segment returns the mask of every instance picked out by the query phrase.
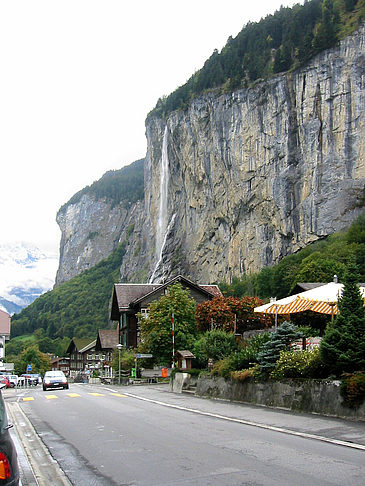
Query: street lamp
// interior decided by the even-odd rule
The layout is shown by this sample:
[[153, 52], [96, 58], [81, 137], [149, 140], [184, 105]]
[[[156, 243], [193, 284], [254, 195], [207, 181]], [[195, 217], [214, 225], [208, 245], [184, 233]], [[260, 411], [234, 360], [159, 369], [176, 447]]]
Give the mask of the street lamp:
[[118, 361], [119, 365], [118, 370], [118, 383], [120, 386], [121, 382], [121, 368], [120, 353], [123, 346], [119, 343], [118, 345], [117, 343], [118, 353], [118, 357], [119, 357]]

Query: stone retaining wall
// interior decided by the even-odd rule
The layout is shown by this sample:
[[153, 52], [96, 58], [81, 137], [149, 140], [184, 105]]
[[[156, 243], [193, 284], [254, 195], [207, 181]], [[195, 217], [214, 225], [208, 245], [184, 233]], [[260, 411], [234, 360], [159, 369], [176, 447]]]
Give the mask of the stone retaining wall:
[[245, 382], [241, 383], [218, 377], [213, 377], [202, 375], [198, 380], [195, 394], [201, 396], [224, 399], [253, 404], [287, 409], [295, 411], [361, 420], [365, 420], [365, 402], [356, 410], [343, 406], [340, 394], [340, 381], [326, 380], [287, 380], [280, 382], [275, 381], [261, 382]]

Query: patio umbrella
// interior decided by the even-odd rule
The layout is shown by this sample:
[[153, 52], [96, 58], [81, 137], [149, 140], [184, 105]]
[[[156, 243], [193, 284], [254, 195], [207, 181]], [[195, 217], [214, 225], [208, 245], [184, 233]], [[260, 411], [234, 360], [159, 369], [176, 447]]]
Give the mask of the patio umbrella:
[[[341, 296], [343, 288], [343, 284], [333, 282], [329, 283], [279, 300], [255, 308], [253, 312], [260, 312], [268, 314], [275, 314], [279, 315], [296, 313], [310, 310], [323, 314], [334, 315], [338, 313], [337, 303], [339, 295]], [[360, 291], [363, 297], [365, 297], [365, 287], [360, 286]]]

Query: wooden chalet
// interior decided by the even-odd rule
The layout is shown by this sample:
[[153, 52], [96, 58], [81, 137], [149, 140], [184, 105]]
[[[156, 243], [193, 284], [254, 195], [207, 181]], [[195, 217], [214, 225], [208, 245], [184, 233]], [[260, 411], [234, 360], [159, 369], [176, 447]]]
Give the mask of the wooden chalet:
[[222, 295], [218, 285], [199, 285], [180, 275], [163, 284], [128, 284], [122, 283], [114, 284], [111, 306], [110, 319], [119, 322], [119, 341], [123, 346], [136, 348], [140, 339], [137, 313], [148, 314], [150, 303], [158, 299], [165, 294], [169, 286], [179, 282], [185, 290], [186, 288], [198, 304]]
[[113, 371], [111, 365], [113, 359], [113, 355], [116, 349], [119, 342], [119, 333], [117, 328], [112, 330], [99, 330], [98, 335], [96, 340], [95, 351], [97, 354], [99, 351], [99, 357], [101, 354], [101, 372], [102, 376], [107, 377], [113, 377]]
[[93, 349], [95, 349], [96, 340], [92, 340], [89, 338], [73, 338], [70, 343], [66, 351], [66, 353], [70, 355], [70, 377], [73, 378], [79, 374], [83, 373], [87, 370], [87, 366], [88, 362], [87, 356], [91, 354]]

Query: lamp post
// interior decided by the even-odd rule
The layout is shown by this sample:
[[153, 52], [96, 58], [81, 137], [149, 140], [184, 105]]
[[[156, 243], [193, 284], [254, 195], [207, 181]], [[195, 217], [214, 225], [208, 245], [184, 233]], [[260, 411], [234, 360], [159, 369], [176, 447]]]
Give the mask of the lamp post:
[[120, 353], [123, 346], [119, 343], [118, 345], [117, 343], [118, 353], [118, 385], [122, 384], [121, 383], [121, 368]]

